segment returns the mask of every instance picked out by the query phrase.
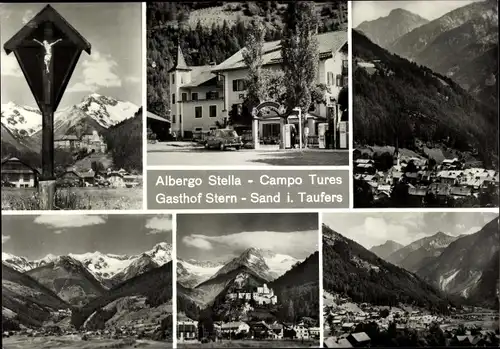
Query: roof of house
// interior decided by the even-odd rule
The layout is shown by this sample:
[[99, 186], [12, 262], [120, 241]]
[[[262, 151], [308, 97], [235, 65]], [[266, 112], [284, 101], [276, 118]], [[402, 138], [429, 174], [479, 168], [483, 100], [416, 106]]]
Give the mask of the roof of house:
[[[347, 42], [347, 31], [336, 31], [334, 32], [330, 32], [319, 34], [317, 36], [319, 52], [320, 55], [331, 52], [338, 52]], [[273, 41], [263, 43], [263, 65], [278, 64], [281, 59], [281, 41]], [[243, 48], [215, 67], [213, 71], [221, 71], [245, 68], [246, 66], [243, 60]]]
[[450, 195], [457, 196], [469, 196], [473, 193], [472, 192], [471, 188], [467, 187], [451, 187], [450, 191]]
[[351, 348], [352, 346], [350, 342], [345, 338], [331, 337], [329, 337], [324, 340], [324, 346], [327, 348]]
[[237, 328], [243, 325], [246, 325], [246, 323], [242, 322], [227, 322], [229, 323], [224, 323], [220, 326], [223, 328]]
[[205, 65], [203, 66], [194, 66], [190, 67], [191, 73], [191, 81], [185, 84], [182, 84], [181, 88], [185, 88], [196, 87], [201, 85], [211, 80], [216, 78], [216, 75], [212, 71], [214, 67], [213, 65]]
[[170, 123], [170, 120], [167, 119], [159, 116], [149, 111], [147, 111], [147, 118], [148, 118], [160, 121], [167, 123]]
[[358, 343], [363, 342], [370, 341], [370, 337], [364, 332], [360, 332], [356, 333], [352, 333], [351, 335]]
[[61, 141], [74, 140], [78, 140], [78, 137], [75, 135], [65, 135], [61, 137], [54, 140], [55, 141]]
[[408, 190], [408, 194], [414, 196], [426, 196], [427, 192], [427, 187], [421, 187], [417, 188], [409, 188]]

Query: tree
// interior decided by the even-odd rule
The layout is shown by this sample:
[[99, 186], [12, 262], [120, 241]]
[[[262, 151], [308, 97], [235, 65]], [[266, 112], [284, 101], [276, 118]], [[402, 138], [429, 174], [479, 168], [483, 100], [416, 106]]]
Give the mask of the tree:
[[288, 303], [288, 308], [287, 315], [288, 319], [295, 323], [295, 313], [293, 300], [290, 299]]
[[315, 36], [317, 32], [318, 22], [316, 16], [314, 3], [306, 1], [295, 1], [288, 4], [284, 19], [285, 25], [281, 42], [282, 67], [283, 67], [286, 98], [285, 103], [286, 111], [284, 117], [288, 116], [295, 107], [300, 107], [304, 114], [309, 111], [312, 101], [312, 90], [314, 89], [318, 67], [319, 58], [318, 53], [318, 44]]
[[265, 87], [262, 80], [263, 47], [265, 32], [263, 25], [259, 22], [255, 22], [247, 38], [245, 47], [242, 53], [243, 60], [248, 70], [248, 74], [246, 79], [247, 97], [248, 101], [254, 106], [258, 105], [265, 93]]

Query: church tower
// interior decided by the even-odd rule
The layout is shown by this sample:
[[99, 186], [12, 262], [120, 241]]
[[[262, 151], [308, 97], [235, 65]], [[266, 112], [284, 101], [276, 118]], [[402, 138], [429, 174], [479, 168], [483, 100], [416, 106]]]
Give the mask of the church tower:
[[177, 132], [179, 136], [184, 136], [183, 122], [182, 117], [182, 103], [178, 103], [181, 99], [180, 92], [180, 88], [190, 80], [190, 76], [191, 68], [187, 66], [181, 47], [178, 44], [176, 60], [174, 66], [168, 71], [169, 75], [170, 97], [170, 111], [172, 132], [173, 131]]

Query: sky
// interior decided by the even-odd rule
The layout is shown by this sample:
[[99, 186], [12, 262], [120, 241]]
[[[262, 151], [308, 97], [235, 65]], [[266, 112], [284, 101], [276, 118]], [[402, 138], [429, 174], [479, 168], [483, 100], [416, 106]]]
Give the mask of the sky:
[[270, 250], [276, 253], [285, 254], [300, 259], [304, 259], [318, 250], [318, 215], [314, 213], [275, 213], [271, 214], [249, 213], [247, 214], [233, 214], [177, 215], [177, 257], [184, 259], [194, 259], [200, 261], [225, 261], [240, 254], [245, 250], [252, 247]]
[[[86, 96], [92, 93], [97, 93], [136, 104], [141, 106], [142, 74], [142, 14], [141, 3], [57, 3], [51, 4], [91, 45], [91, 56], [83, 51], [59, 106], [59, 110], [77, 104]], [[22, 106], [29, 106], [36, 107], [36, 103], [16, 59], [12, 53], [7, 56], [2, 46], [46, 5], [42, 3], [25, 4], [21, 3], [2, 3], [0, 7], [1, 79], [1, 98], [2, 104], [12, 101]]]
[[433, 235], [439, 231], [454, 236], [476, 233], [487, 223], [499, 215], [496, 213], [456, 212], [415, 212], [403, 213], [398, 213], [331, 213], [323, 215], [323, 223], [340, 234], [358, 243], [368, 249], [374, 246], [383, 244], [388, 240], [392, 240], [401, 244], [405, 245], [422, 238]]
[[352, 6], [352, 27], [355, 28], [364, 21], [370, 21], [378, 18], [387, 16], [391, 10], [399, 8], [407, 10], [424, 18], [430, 21], [434, 20], [455, 9], [481, 0], [434, 0], [420, 1], [408, 1], [353, 1]]
[[158, 243], [163, 242], [172, 243], [172, 220], [170, 215], [88, 215], [83, 214], [73, 215], [20, 215], [8, 216], [2, 215], [2, 251], [27, 258], [31, 260], [42, 258], [49, 254], [64, 255], [71, 253], [78, 254], [98, 251], [103, 253], [135, 255], [149, 250]]

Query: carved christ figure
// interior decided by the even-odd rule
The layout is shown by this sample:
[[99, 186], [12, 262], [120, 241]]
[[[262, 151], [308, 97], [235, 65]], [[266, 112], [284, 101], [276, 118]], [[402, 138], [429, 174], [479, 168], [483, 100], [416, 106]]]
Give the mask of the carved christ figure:
[[50, 61], [51, 63], [52, 55], [52, 46], [58, 43], [59, 42], [63, 39], [59, 39], [51, 43], [50, 44], [47, 40], [43, 40], [43, 43], [36, 39], [33, 39], [34, 41], [44, 47], [45, 51], [44, 58], [44, 63], [46, 68], [46, 72], [49, 73]]

